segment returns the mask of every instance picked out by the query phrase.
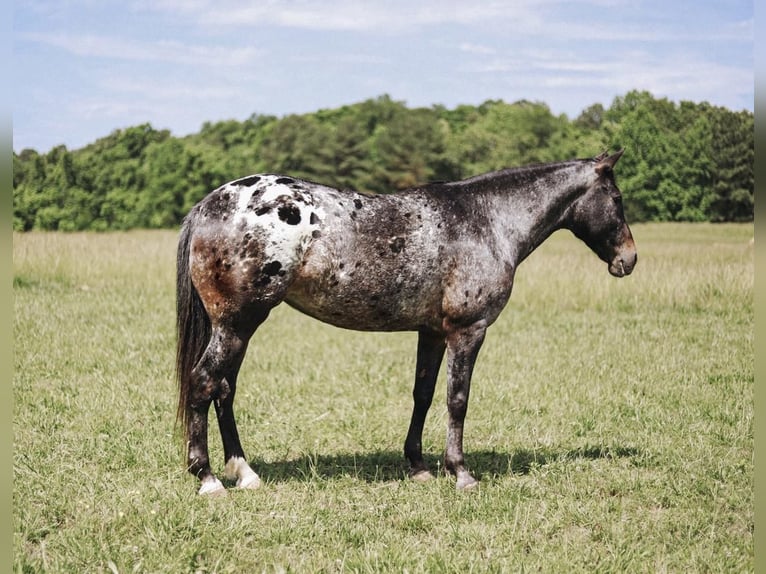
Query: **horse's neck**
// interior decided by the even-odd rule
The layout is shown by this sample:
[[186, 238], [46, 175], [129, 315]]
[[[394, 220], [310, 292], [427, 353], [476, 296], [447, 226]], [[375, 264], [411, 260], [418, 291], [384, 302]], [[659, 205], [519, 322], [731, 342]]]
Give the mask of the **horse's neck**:
[[584, 191], [587, 185], [583, 165], [571, 164], [543, 174], [538, 177], [515, 182], [511, 179], [505, 187], [497, 186], [495, 191], [488, 194], [488, 201], [492, 211], [490, 215], [496, 240], [502, 252], [507, 254], [509, 262], [515, 267], [537, 248], [554, 232], [563, 226], [567, 210]]

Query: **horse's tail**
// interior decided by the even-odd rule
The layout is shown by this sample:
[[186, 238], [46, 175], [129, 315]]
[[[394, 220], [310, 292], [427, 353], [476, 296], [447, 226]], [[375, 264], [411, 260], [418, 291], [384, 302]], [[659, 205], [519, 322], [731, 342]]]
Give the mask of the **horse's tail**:
[[184, 442], [188, 441], [188, 422], [191, 411], [190, 401], [191, 397], [192, 371], [204, 352], [211, 336], [211, 323], [200, 297], [191, 280], [190, 269], [190, 241], [192, 230], [192, 221], [188, 216], [184, 221], [180, 234], [177, 255], [176, 301], [177, 321], [176, 375], [178, 386], [177, 422], [183, 424]]

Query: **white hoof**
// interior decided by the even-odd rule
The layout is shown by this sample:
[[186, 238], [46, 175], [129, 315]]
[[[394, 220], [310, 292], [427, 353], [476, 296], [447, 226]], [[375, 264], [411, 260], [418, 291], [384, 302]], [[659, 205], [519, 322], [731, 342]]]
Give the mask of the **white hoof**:
[[416, 482], [427, 482], [434, 479], [434, 475], [430, 471], [426, 470], [421, 470], [416, 473], [411, 475], [411, 479]]
[[471, 474], [466, 471], [458, 473], [456, 485], [456, 489], [460, 491], [466, 491], [471, 490], [478, 487], [479, 483]]
[[227, 480], [236, 481], [236, 487], [243, 489], [257, 489], [261, 482], [258, 476], [249, 465], [246, 460], [240, 457], [232, 457], [226, 464], [224, 471]]
[[204, 481], [201, 486], [198, 493], [199, 495], [208, 496], [215, 496], [227, 493], [222, 483], [217, 478], [213, 477]]
[[260, 487], [261, 483], [259, 476], [255, 472], [251, 471], [251, 475], [241, 478], [237, 482], [237, 487], [241, 489], [256, 489]]

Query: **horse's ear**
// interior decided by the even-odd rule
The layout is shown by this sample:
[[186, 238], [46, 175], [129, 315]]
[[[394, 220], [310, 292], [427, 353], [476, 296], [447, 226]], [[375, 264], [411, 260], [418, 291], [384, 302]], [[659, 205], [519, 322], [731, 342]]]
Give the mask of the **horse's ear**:
[[618, 151], [610, 156], [607, 156], [607, 152], [605, 152], [596, 158], [597, 164], [595, 169], [599, 175], [603, 175], [611, 171], [624, 152], [624, 148]]
[[594, 157], [594, 161], [599, 162], [603, 161], [608, 155], [608, 150], [604, 150], [603, 152], [598, 155]]

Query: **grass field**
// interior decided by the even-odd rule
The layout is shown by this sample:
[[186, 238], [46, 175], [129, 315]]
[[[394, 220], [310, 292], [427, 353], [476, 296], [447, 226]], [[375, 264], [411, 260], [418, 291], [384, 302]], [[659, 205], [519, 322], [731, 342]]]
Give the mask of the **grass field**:
[[[457, 492], [448, 476], [423, 484], [407, 481], [402, 446], [410, 414], [416, 338], [414, 334], [363, 334], [334, 329], [280, 306], [255, 337], [240, 376], [236, 413], [246, 452], [264, 482], [261, 489], [210, 499], [196, 496], [197, 482], [185, 472], [179, 436], [174, 426], [174, 266], [176, 233], [67, 234], [14, 234], [14, 571], [25, 572], [753, 572], [753, 390], [754, 384], [753, 225], [634, 225], [639, 261], [633, 276], [618, 280], [608, 275], [606, 266], [568, 233], [556, 234], [520, 267], [512, 300], [490, 331], [477, 363], [466, 425], [466, 461], [481, 482], [478, 491]], [[423, 436], [428, 461], [437, 468], [444, 444], [446, 417], [443, 376]], [[217, 428], [213, 425], [211, 457], [218, 472], [223, 462]]]

